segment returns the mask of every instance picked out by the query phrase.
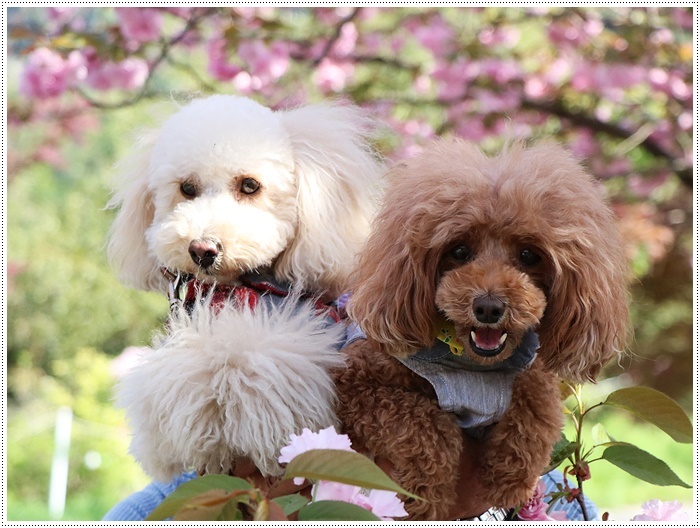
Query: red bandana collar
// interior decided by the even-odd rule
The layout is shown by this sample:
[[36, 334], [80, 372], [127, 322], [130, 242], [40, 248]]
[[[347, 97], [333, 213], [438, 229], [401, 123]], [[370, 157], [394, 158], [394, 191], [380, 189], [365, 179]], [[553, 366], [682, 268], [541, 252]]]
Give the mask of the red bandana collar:
[[[290, 286], [286, 284], [280, 284], [269, 276], [255, 273], [241, 276], [239, 285], [223, 285], [204, 283], [194, 279], [187, 282], [184, 303], [185, 308], [190, 312], [198, 298], [203, 298], [211, 295], [211, 308], [217, 311], [227, 302], [231, 302], [236, 306], [240, 307], [247, 306], [251, 309], [255, 309], [261, 297], [266, 296], [287, 297], [290, 292]], [[303, 295], [304, 298], [312, 300], [317, 310], [317, 315], [326, 315], [337, 323], [342, 321], [344, 315], [335, 303], [327, 303], [318, 298], [314, 298], [308, 295]]]

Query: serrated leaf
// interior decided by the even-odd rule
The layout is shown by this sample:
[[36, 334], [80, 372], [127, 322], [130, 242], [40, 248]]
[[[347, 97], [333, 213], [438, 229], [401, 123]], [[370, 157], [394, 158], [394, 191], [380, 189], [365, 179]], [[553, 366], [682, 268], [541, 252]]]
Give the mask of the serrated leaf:
[[328, 480], [358, 486], [363, 488], [393, 491], [416, 499], [423, 500], [422, 498], [408, 492], [395, 483], [373, 462], [365, 456], [355, 452], [329, 449], [309, 450], [297, 456], [287, 465], [283, 479], [302, 477], [313, 480]]
[[299, 521], [379, 521], [382, 520], [369, 511], [359, 506], [345, 502], [325, 500], [311, 503], [300, 510], [298, 515]]
[[271, 499], [271, 502], [275, 503], [280, 506], [284, 514], [288, 516], [296, 512], [309, 503], [309, 500], [305, 497], [299, 494], [294, 494], [292, 495], [287, 495]]
[[649, 422], [661, 429], [679, 443], [691, 443], [693, 439], [693, 427], [685, 412], [675, 401], [663, 393], [646, 387], [631, 387], [618, 390], [610, 394], [603, 403], [609, 405], [620, 407]]
[[159, 506], [144, 520], [151, 521], [163, 520], [174, 516], [176, 512], [182, 508], [189, 500], [196, 496], [211, 490], [222, 490], [228, 493], [236, 489], [245, 490], [251, 490], [251, 485], [242, 479], [225, 475], [205, 475], [181, 484], [176, 490], [163, 500]]
[[602, 458], [630, 474], [646, 482], [660, 486], [669, 486], [674, 485], [686, 488], [692, 488], [680, 479], [670, 468], [666, 463], [657, 458], [645, 451], [630, 444], [618, 443], [607, 448], [602, 454]]

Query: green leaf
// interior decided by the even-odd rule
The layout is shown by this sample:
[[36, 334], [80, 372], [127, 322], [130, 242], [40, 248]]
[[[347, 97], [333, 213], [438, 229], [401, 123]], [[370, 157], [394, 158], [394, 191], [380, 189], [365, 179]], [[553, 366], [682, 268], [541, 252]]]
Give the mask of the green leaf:
[[660, 486], [669, 486], [674, 485], [686, 488], [692, 488], [680, 479], [670, 468], [667, 464], [649, 453], [630, 444], [618, 443], [607, 448], [602, 454], [602, 458], [630, 474], [646, 482]]
[[145, 520], [152, 521], [163, 520], [174, 516], [189, 501], [197, 496], [212, 490], [222, 490], [227, 493], [236, 489], [247, 490], [251, 489], [251, 485], [246, 481], [239, 478], [223, 475], [205, 475], [181, 484], [176, 490], [167, 497], [161, 503]]
[[218, 489], [214, 489], [198, 495], [190, 500], [179, 509], [173, 516], [173, 521], [214, 521], [222, 519], [222, 514], [226, 505], [232, 501], [225, 490]]
[[359, 506], [345, 502], [325, 500], [311, 503], [299, 511], [298, 517], [299, 521], [379, 521], [382, 520], [369, 511]]
[[295, 512], [296, 512], [309, 503], [308, 499], [299, 494], [295, 494], [291, 495], [286, 495], [272, 499], [270, 500], [280, 506], [284, 514], [288, 516]]
[[598, 423], [591, 428], [591, 432], [593, 440], [596, 445], [601, 445], [613, 441], [602, 424]]
[[645, 387], [631, 387], [618, 390], [610, 394], [603, 404], [624, 408], [636, 416], [649, 422], [661, 429], [679, 443], [691, 443], [693, 439], [693, 428], [689, 419], [683, 410], [673, 399], [658, 391]]
[[424, 500], [421, 498], [408, 492], [395, 483], [373, 462], [365, 456], [355, 452], [329, 449], [309, 450], [297, 456], [287, 465], [284, 479], [299, 477], [315, 480], [325, 480], [354, 485], [364, 488], [394, 491], [415, 499]]
[[569, 441], [563, 434], [561, 439], [554, 445], [550, 457], [550, 463], [543, 473], [545, 474], [557, 467], [576, 451], [578, 443]]
[[223, 507], [217, 519], [210, 519], [208, 520], [227, 521], [241, 521], [243, 517], [243, 513], [238, 506], [242, 503], [240, 501], [233, 499], [235, 500], [229, 500]]

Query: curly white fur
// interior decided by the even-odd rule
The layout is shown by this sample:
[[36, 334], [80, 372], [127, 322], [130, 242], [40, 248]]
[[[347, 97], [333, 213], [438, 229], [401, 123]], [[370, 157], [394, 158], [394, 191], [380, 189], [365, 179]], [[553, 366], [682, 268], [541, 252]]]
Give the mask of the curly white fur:
[[[219, 95], [197, 100], [183, 107], [157, 131], [146, 135], [131, 158], [125, 163], [110, 206], [119, 209], [109, 235], [108, 258], [124, 282], [138, 288], [163, 291], [168, 287], [159, 268], [190, 273], [206, 283], [232, 284], [245, 272], [270, 268], [278, 280], [313, 295], [335, 295], [342, 292], [367, 233], [378, 195], [382, 165], [369, 146], [370, 120], [355, 107], [326, 104], [274, 112], [246, 98]], [[188, 466], [211, 472], [229, 472], [240, 455], [252, 459], [264, 474], [277, 474], [276, 454], [291, 433], [334, 424], [332, 383], [327, 370], [340, 362], [335, 347], [341, 329], [329, 329], [309, 306], [293, 309], [294, 296], [286, 307], [270, 311], [226, 308], [216, 315], [197, 305], [191, 318], [180, 314], [173, 319], [167, 334], [158, 339], [140, 366], [125, 376], [118, 387], [118, 400], [134, 430], [131, 451], [150, 475], [165, 480]], [[204, 240], [219, 249], [214, 264], [203, 265], [191, 255], [192, 243]], [[261, 185], [254, 194], [242, 193], [241, 181], [249, 177]], [[189, 194], [182, 184], [197, 190]]]
[[327, 327], [311, 303], [299, 303], [291, 296], [281, 307], [268, 305], [254, 310], [226, 305], [216, 316], [206, 303], [197, 305], [191, 317], [181, 312], [174, 315], [168, 332], [159, 337], [156, 348], [146, 353], [139, 364], [119, 382], [117, 404], [127, 410], [127, 418], [135, 433], [130, 450], [149, 475], [164, 481], [187, 469], [202, 469], [209, 473], [227, 473], [233, 469], [236, 459], [246, 455], [266, 476], [279, 474], [280, 468], [276, 461], [280, 449], [288, 442], [290, 433], [299, 433], [302, 426], [313, 430], [335, 424], [333, 384], [327, 370], [342, 365], [342, 357], [336, 348], [344, 333], [343, 325]]
[[[275, 112], [246, 98], [220, 95], [193, 101], [167, 120], [160, 131], [145, 135], [133, 156], [123, 163], [122, 178], [108, 207], [120, 208], [109, 235], [107, 251], [111, 263], [124, 283], [143, 289], [163, 291], [166, 285], [159, 270], [162, 266], [195, 274], [205, 281], [232, 282], [243, 272], [271, 265], [276, 277], [312, 292], [339, 293], [353, 267], [355, 255], [367, 236], [370, 218], [376, 206], [382, 165], [369, 147], [370, 120], [355, 107], [325, 104]], [[191, 239], [214, 239], [223, 250], [216, 267], [204, 273], [193, 262], [187, 250]], [[234, 191], [238, 179], [250, 176], [260, 183], [261, 191], [252, 197], [241, 196]], [[185, 180], [197, 185], [200, 194], [193, 200], [183, 196], [179, 187]]]

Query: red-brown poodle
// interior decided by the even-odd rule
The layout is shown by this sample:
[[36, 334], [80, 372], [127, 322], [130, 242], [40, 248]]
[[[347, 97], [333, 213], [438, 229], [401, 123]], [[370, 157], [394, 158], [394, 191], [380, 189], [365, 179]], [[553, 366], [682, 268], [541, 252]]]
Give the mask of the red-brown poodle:
[[386, 199], [360, 261], [348, 311], [367, 336], [347, 346], [348, 367], [337, 373], [338, 415], [355, 448], [389, 463], [391, 477], [409, 491], [424, 497], [428, 502], [407, 500], [410, 520], [449, 520], [456, 502], [463, 429], [480, 442], [482, 455], [479, 462], [479, 488], [473, 491], [491, 506], [516, 507], [529, 499], [549, 459], [552, 446], [560, 437], [562, 410], [559, 388], [560, 378], [581, 382], [594, 379], [605, 363], [622, 351], [628, 331], [627, 278], [623, 248], [612, 213], [594, 179], [561, 147], [551, 143], [529, 148], [517, 144], [490, 158], [466, 141], [437, 141], [421, 155], [392, 169]]

